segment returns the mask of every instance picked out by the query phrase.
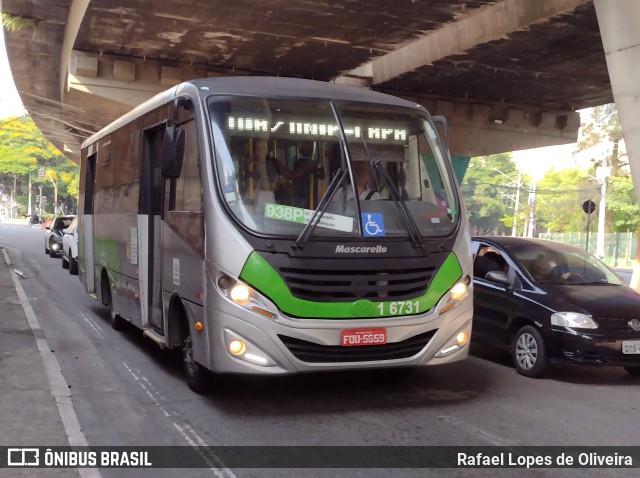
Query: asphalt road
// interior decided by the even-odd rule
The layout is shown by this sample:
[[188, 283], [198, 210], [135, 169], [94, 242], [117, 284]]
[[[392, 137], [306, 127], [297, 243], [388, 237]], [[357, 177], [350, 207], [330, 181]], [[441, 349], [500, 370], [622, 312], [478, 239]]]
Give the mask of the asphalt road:
[[[444, 366], [419, 369], [403, 384], [382, 383], [368, 371], [279, 377], [232, 377], [224, 380], [222, 388], [202, 397], [191, 392], [182, 379], [180, 360], [173, 354], [161, 351], [134, 328], [118, 333], [109, 326], [107, 310], [86, 295], [78, 279], [61, 268], [61, 260], [44, 255], [44, 232], [38, 227], [0, 224], [0, 241], [25, 277], [21, 282], [73, 394], [72, 399], [81, 427], [90, 445], [354, 445], [365, 446], [380, 445], [525, 446], [544, 445], [640, 445], [640, 380], [617, 368], [569, 367], [554, 369], [548, 378], [536, 381], [517, 375], [506, 355], [474, 346], [468, 360]], [[574, 476], [629, 476], [629, 470], [490, 469], [393, 470], [341, 469], [319, 470], [195, 469], [185, 470], [153, 470], [153, 476], [217, 476], [221, 477], [284, 476], [328, 477], [411, 476], [533, 476], [537, 477]], [[128, 472], [104, 468], [102, 476], [150, 476], [151, 470]]]

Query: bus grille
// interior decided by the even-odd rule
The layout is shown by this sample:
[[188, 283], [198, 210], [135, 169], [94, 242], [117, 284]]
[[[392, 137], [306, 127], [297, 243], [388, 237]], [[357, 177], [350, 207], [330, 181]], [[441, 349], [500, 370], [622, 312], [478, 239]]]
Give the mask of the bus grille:
[[381, 270], [355, 270], [348, 267], [346, 263], [334, 263], [334, 268], [325, 267], [321, 268], [303, 268], [281, 267], [280, 272], [292, 294], [298, 298], [317, 301], [349, 301], [362, 298], [375, 299], [388, 298], [397, 300], [416, 297], [423, 294], [427, 288], [433, 276], [435, 268], [418, 266], [399, 269]]
[[322, 345], [282, 335], [277, 335], [294, 356], [303, 362], [316, 363], [357, 362], [388, 360], [407, 358], [416, 355], [426, 346], [438, 329], [435, 329], [400, 342], [377, 345], [344, 347], [339, 345], [333, 346]]

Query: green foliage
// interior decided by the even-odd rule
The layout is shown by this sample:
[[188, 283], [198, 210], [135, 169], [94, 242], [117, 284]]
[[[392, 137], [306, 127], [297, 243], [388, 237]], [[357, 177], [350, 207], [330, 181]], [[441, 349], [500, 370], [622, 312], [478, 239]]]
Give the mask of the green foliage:
[[[518, 174], [515, 163], [508, 152], [494, 155], [472, 158], [461, 185], [470, 225], [474, 234], [510, 233], [517, 185]], [[509, 216], [511, 213], [511, 222], [508, 222]]]
[[638, 205], [634, 191], [632, 179], [630, 173], [617, 176], [613, 176], [609, 178], [606, 198], [607, 202], [607, 206], [611, 219], [610, 230], [613, 232], [623, 232], [629, 230], [637, 230], [640, 214], [638, 210]]
[[[78, 192], [78, 179], [79, 175], [78, 166], [56, 149], [44, 136], [28, 116], [23, 116], [6, 119], [0, 122], [0, 181], [5, 184], [5, 191], [12, 189], [15, 175], [18, 190], [28, 190], [29, 178], [34, 186], [34, 191], [39, 191], [38, 185], [42, 186], [44, 195], [48, 196], [49, 204], [53, 203], [56, 187], [59, 199], [73, 205]], [[43, 177], [38, 176], [40, 169], [46, 173]], [[35, 192], [32, 195], [35, 202]]]
[[[586, 227], [587, 216], [582, 209], [582, 205], [588, 198], [598, 204], [600, 193], [600, 185], [589, 179], [586, 173], [576, 168], [570, 168], [559, 171], [551, 170], [547, 171], [542, 179], [537, 183], [536, 214], [538, 224], [540, 228], [549, 232], [571, 232], [584, 231]], [[597, 214], [593, 213], [590, 221], [597, 221]]]
[[9, 32], [13, 32], [22, 30], [26, 28], [31, 28], [35, 37], [38, 25], [38, 21], [35, 19], [13, 14], [2, 12], [1, 18], [3, 27]]

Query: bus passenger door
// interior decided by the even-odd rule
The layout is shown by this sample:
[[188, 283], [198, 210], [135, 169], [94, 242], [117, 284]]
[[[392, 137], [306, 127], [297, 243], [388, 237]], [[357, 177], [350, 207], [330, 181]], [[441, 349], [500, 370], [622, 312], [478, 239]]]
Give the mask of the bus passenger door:
[[161, 163], [162, 141], [165, 127], [164, 124], [144, 131], [143, 152], [141, 169], [138, 223], [139, 271], [139, 284], [143, 329], [150, 328], [159, 334], [164, 335], [161, 283], [162, 274], [161, 267], [162, 250], [161, 221], [163, 190], [163, 182], [161, 172]]
[[83, 213], [81, 217], [82, 221], [81, 223], [82, 227], [81, 232], [84, 251], [84, 268], [80, 268], [80, 279], [84, 282], [88, 294], [95, 294], [95, 269], [94, 246], [94, 233], [93, 222], [96, 169], [96, 154], [95, 152], [87, 157], [87, 163], [85, 180], [84, 195]]

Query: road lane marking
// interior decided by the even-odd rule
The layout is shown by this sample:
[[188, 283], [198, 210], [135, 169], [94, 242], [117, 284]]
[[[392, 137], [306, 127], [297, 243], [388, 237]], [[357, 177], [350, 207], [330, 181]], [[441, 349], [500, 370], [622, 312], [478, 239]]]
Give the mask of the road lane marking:
[[169, 417], [170, 413], [165, 409], [163, 408], [158, 399], [152, 392], [143, 382], [137, 374], [124, 362], [121, 362], [134, 379], [141, 387], [144, 391], [151, 399], [157, 407], [158, 407], [165, 417]]
[[87, 314], [85, 313], [81, 313], [81, 315], [85, 321], [89, 326], [89, 327], [93, 329], [100, 339], [104, 339], [104, 335], [103, 334], [104, 330]]
[[[191, 446], [195, 448], [196, 451], [209, 466], [212, 472], [219, 478], [236, 478], [234, 473], [225, 465], [219, 457], [206, 447], [208, 446], [205, 441], [197, 435], [189, 425], [181, 426], [174, 422], [173, 425], [176, 429]], [[193, 437], [188, 434], [191, 433]]]
[[[219, 478], [236, 478], [234, 473], [211, 451], [207, 449], [208, 445], [195, 431], [192, 427], [186, 424], [182, 426], [173, 421], [172, 424], [190, 446], [196, 448], [196, 451], [209, 466], [212, 472]], [[165, 397], [160, 394], [158, 390], [147, 377], [145, 377], [139, 369], [132, 369], [126, 362], [122, 362], [124, 367], [163, 414], [166, 418], [172, 415], [159, 403], [166, 401]]]
[[[15, 275], [11, 274], [15, 287], [29, 325], [34, 335], [36, 345], [41, 357], [52, 395], [55, 399], [59, 414], [70, 446], [88, 447], [88, 441], [81, 429], [77, 415], [74, 408], [70, 389], [62, 373], [57, 358], [54, 354], [45, 337], [35, 313], [21, 284]], [[98, 469], [79, 468], [78, 472], [82, 478], [103, 478]], [[6, 249], [2, 248], [3, 255], [7, 266], [11, 268], [11, 261], [7, 253]]]

